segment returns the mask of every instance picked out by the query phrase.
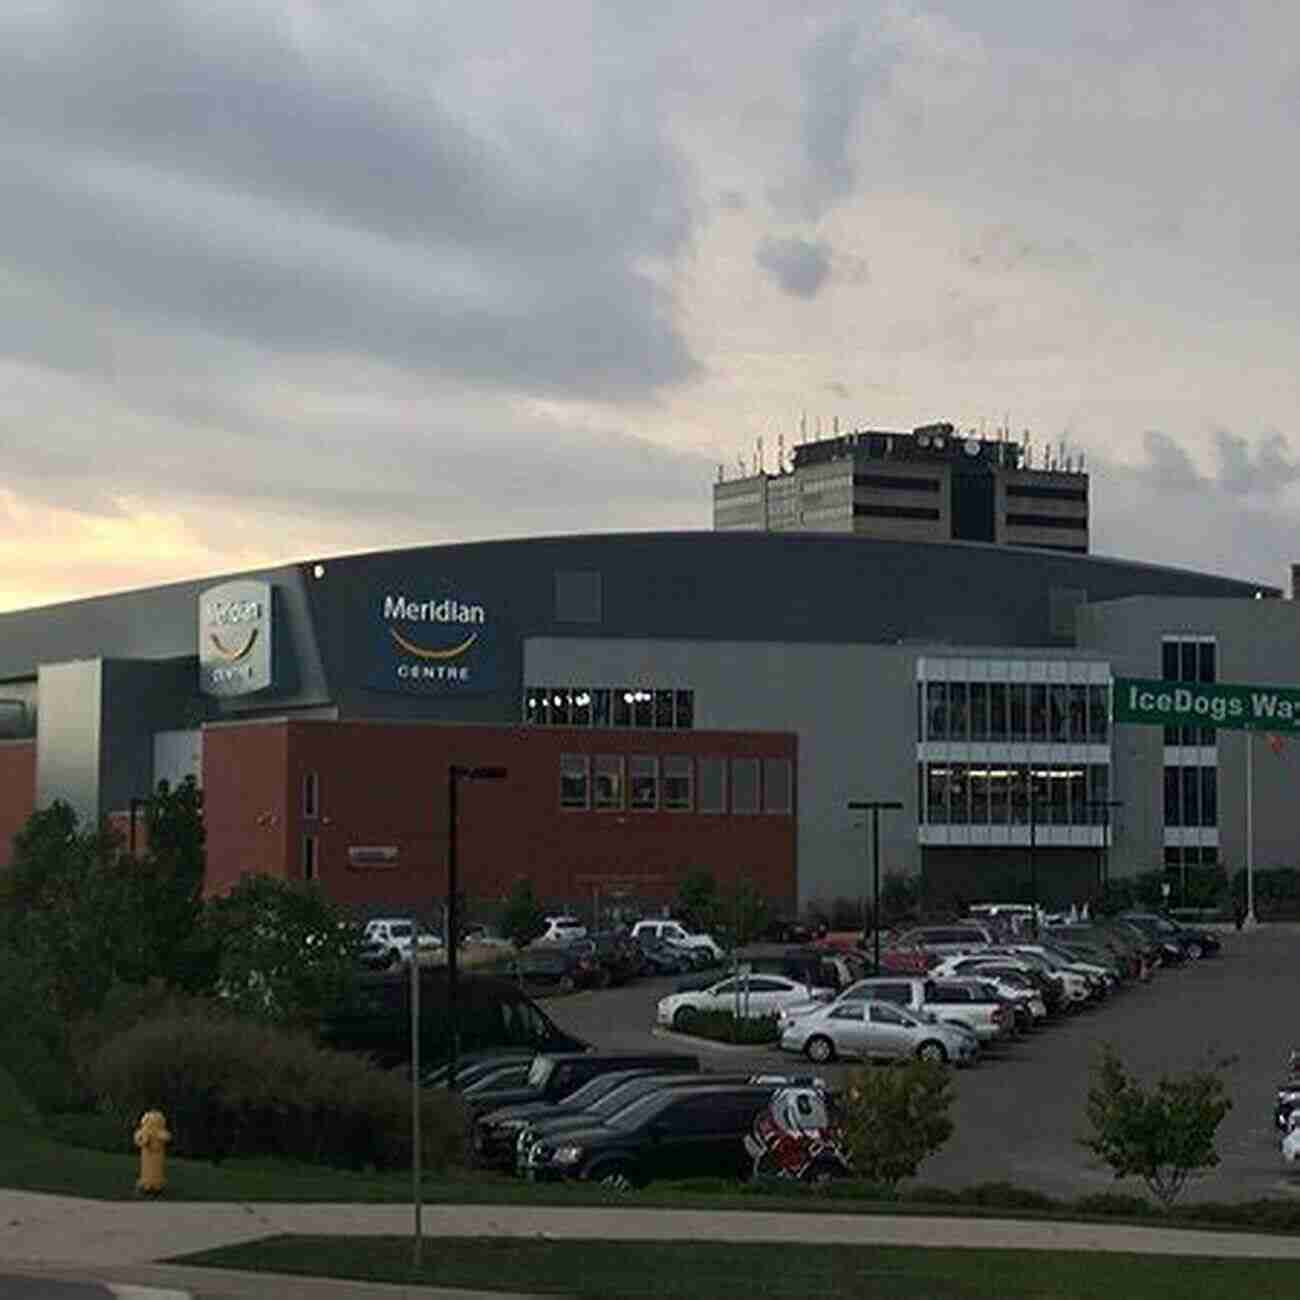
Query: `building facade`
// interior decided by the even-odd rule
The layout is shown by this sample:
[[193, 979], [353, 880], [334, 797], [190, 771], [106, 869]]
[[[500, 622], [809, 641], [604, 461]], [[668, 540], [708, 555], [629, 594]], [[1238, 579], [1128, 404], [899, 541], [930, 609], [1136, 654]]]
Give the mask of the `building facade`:
[[[207, 798], [214, 887], [273, 860], [285, 874], [336, 876], [343, 892], [401, 880], [401, 871], [360, 873], [350, 849], [394, 849], [407, 866], [419, 856], [399, 835], [424, 817], [436, 825], [439, 777], [471, 738], [519, 753], [506, 767], [528, 774], [523, 823], [483, 830], [493, 863], [476, 867], [487, 888], [525, 869], [559, 892], [584, 894], [592, 876], [667, 878], [701, 865], [727, 877], [750, 869], [779, 900], [861, 899], [868, 873], [866, 829], [849, 802], [889, 798], [904, 806], [881, 820], [882, 867], [920, 877], [934, 898], [1086, 898], [1102, 874], [1244, 861], [1242, 736], [1113, 725], [1109, 692], [1115, 676], [1289, 682], [1300, 659], [1300, 607], [1271, 586], [1051, 549], [826, 533], [715, 532], [549, 538], [420, 548], [317, 561], [0, 616], [0, 836], [56, 797], [91, 818], [125, 810], [163, 779], [201, 778]], [[1255, 763], [1255, 861], [1297, 861], [1285, 753]], [[309, 850], [301, 812], [303, 771], [315, 772], [323, 820]], [[246, 781], [272, 755], [271, 777]], [[441, 870], [430, 847], [425, 874]]]
[[791, 467], [717, 482], [713, 489], [713, 528], [722, 531], [802, 531], [848, 533], [876, 538], [915, 541], [960, 540], [1086, 553], [1089, 548], [1088, 477], [1063, 455], [1033, 470], [1026, 445], [1009, 440], [960, 435], [951, 424], [935, 424], [907, 432], [865, 430], [794, 447]]

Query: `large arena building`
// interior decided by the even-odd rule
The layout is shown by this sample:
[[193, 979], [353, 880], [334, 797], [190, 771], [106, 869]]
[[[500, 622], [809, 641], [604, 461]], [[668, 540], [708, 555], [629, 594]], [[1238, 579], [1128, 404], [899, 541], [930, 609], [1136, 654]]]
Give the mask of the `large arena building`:
[[[881, 869], [920, 877], [931, 899], [1035, 896], [1049, 904], [1092, 896], [1102, 876], [1168, 866], [1177, 874], [1246, 861], [1246, 732], [1113, 724], [1110, 683], [1117, 677], [1289, 683], [1300, 660], [1300, 606], [1274, 587], [1064, 550], [808, 532], [719, 531], [578, 536], [434, 546], [316, 561], [5, 614], [0, 620], [0, 855], [31, 810], [62, 798], [87, 819], [127, 812], [162, 781], [193, 775], [204, 785], [211, 890], [251, 870], [314, 880], [358, 908], [427, 904], [445, 887], [450, 766], [505, 767], [504, 779], [459, 787], [459, 865], [469, 898], [497, 898], [521, 875], [551, 904], [616, 898], [666, 902], [685, 871], [708, 867], [724, 886], [750, 882], [783, 909], [864, 895], [869, 843], [856, 801], [889, 800], [903, 807], [880, 818]], [[1297, 863], [1294, 762], [1269, 750], [1255, 761], [1250, 792], [1255, 863]]]

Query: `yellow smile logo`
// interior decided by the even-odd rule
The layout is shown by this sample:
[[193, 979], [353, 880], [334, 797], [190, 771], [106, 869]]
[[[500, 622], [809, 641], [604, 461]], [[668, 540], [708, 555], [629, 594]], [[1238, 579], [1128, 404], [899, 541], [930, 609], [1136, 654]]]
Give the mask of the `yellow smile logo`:
[[259, 630], [256, 626], [248, 631], [246, 639], [243, 644], [234, 649], [227, 648], [216, 632], [209, 632], [209, 638], [210, 642], [217, 655], [228, 662], [234, 662], [244, 658], [250, 653], [257, 639]]
[[388, 629], [396, 644], [406, 653], [423, 660], [434, 661], [446, 661], [454, 659], [466, 653], [478, 639], [479, 634], [475, 632], [459, 644], [447, 649], [431, 649], [420, 646], [406, 639], [390, 625]]

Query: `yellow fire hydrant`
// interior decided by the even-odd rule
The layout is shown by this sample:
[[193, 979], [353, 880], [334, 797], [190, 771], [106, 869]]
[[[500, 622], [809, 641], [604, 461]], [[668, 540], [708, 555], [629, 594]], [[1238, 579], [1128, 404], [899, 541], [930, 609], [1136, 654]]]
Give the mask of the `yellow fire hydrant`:
[[171, 1139], [163, 1112], [157, 1110], [151, 1110], [143, 1114], [134, 1135], [134, 1141], [140, 1152], [140, 1173], [136, 1186], [138, 1192], [155, 1195], [161, 1193], [165, 1186], [166, 1148]]

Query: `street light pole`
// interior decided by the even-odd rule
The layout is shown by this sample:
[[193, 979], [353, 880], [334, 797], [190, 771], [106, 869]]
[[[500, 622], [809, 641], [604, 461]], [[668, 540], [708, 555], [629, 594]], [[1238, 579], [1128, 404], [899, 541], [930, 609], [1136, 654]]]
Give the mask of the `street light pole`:
[[847, 806], [851, 811], [863, 811], [871, 813], [871, 834], [873, 877], [873, 934], [874, 962], [877, 974], [880, 968], [880, 931], [881, 925], [880, 902], [879, 847], [879, 815], [881, 811], [890, 811], [901, 810], [904, 805], [898, 801], [850, 801]]
[[458, 1018], [458, 959], [459, 897], [457, 839], [458, 787], [460, 780], [502, 780], [508, 771], [504, 766], [481, 766], [469, 767], [452, 764], [448, 769], [447, 803], [448, 811], [447, 846], [447, 990], [449, 1026], [448, 1089], [454, 1091], [456, 1086], [460, 1041], [460, 1030]]

